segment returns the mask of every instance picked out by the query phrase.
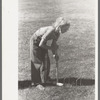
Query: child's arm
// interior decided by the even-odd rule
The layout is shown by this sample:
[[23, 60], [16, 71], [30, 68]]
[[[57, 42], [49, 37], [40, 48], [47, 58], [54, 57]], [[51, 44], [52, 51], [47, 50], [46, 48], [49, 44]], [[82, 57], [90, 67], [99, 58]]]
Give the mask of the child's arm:
[[53, 56], [57, 62], [59, 60], [59, 56], [57, 52], [59, 47], [57, 44], [57, 41], [55, 40], [53, 40], [52, 45], [52, 50]]
[[43, 35], [41, 40], [39, 44], [39, 46], [45, 49], [47, 49], [51, 50], [52, 47], [51, 46], [47, 46], [46, 44], [53, 30], [53, 28], [49, 29], [48, 29], [46, 33]]
[[56, 42], [58, 41], [54, 40], [53, 40], [51, 45], [52, 49], [53, 56], [54, 55], [57, 53], [58, 46]]

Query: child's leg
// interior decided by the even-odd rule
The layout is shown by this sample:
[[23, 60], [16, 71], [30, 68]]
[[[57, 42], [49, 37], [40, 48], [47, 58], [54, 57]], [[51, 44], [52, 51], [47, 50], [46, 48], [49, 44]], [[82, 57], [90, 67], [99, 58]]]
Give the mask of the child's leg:
[[51, 78], [49, 77], [50, 69], [50, 59], [48, 55], [47, 56], [47, 79]]
[[50, 60], [47, 52], [45, 55], [44, 61], [43, 59], [43, 64], [42, 64], [40, 72], [41, 72], [41, 77], [42, 83], [47, 83], [45, 82], [49, 79], [50, 67]]
[[45, 64], [44, 61], [40, 69], [41, 81], [42, 83], [46, 83], [46, 75], [47, 71], [45, 67]]
[[31, 60], [31, 77], [32, 83], [37, 84], [41, 83], [40, 72], [40, 68], [41, 64], [34, 64]]

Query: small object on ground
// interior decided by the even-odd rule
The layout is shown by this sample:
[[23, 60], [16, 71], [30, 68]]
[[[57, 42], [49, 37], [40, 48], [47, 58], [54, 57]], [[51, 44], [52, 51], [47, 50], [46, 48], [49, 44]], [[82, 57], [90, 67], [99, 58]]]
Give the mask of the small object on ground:
[[57, 86], [63, 86], [65, 84], [61, 83], [56, 83]]
[[40, 84], [36, 86], [39, 90], [44, 90], [45, 88]]
[[35, 86], [35, 84], [33, 83], [31, 83], [31, 86]]

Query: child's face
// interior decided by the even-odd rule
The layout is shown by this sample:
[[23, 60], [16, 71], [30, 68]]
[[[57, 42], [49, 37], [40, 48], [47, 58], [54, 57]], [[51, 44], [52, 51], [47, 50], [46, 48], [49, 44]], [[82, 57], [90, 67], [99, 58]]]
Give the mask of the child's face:
[[62, 26], [61, 29], [61, 33], [65, 33], [69, 28], [70, 24], [69, 24], [65, 26]]

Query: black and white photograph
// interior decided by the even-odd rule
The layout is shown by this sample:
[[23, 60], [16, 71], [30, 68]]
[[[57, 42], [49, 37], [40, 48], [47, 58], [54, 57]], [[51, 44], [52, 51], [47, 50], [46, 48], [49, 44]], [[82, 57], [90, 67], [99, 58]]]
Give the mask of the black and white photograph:
[[96, 75], [96, 41], [96, 4], [96, 0], [19, 0], [18, 3], [18, 81], [18, 100], [95, 100], [96, 93], [95, 89]]

